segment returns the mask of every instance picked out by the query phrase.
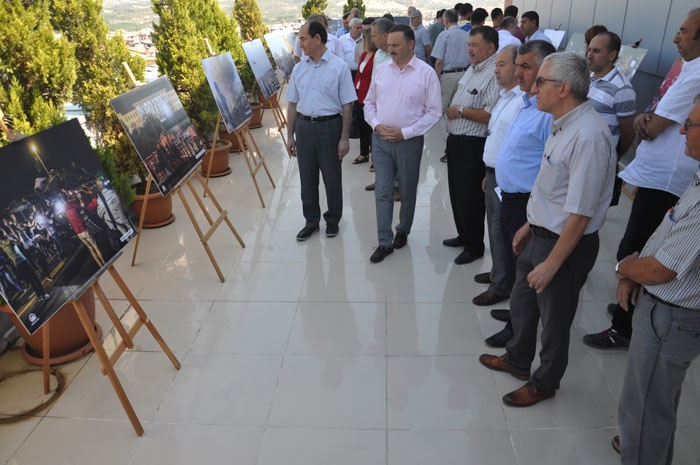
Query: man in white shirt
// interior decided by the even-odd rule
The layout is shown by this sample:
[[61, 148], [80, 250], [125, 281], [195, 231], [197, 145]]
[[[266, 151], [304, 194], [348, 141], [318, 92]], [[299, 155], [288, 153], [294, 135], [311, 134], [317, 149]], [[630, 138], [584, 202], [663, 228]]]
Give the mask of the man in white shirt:
[[551, 44], [551, 40], [542, 32], [539, 29], [539, 16], [537, 12], [533, 11], [524, 12], [521, 18], [521, 28], [526, 37], [525, 42], [536, 40], [543, 40]]
[[492, 111], [488, 125], [487, 136], [484, 148], [483, 159], [486, 171], [482, 184], [485, 195], [485, 200], [488, 232], [492, 262], [491, 271], [475, 275], [474, 280], [478, 283], [490, 285], [486, 292], [492, 295], [509, 296], [515, 280], [515, 267], [510, 253], [511, 244], [500, 225], [500, 209], [501, 201], [496, 191], [497, 185], [495, 171], [497, 156], [502, 141], [508, 129], [523, 103], [522, 96], [524, 92], [519, 87], [515, 77], [517, 49], [516, 45], [510, 45], [497, 54], [495, 62], [495, 74], [498, 85], [502, 87], [499, 99]]
[[341, 36], [339, 40], [343, 49], [344, 59], [353, 73], [353, 78], [358, 65], [355, 59], [355, 52], [357, 44], [362, 41], [362, 20], [354, 17], [349, 23], [349, 32]]
[[514, 17], [507, 16], [501, 21], [501, 25], [499, 31], [499, 52], [509, 45], [513, 45], [517, 46], [521, 45], [521, 41], [516, 37], [515, 38], [514, 34], [517, 28], [517, 21]]

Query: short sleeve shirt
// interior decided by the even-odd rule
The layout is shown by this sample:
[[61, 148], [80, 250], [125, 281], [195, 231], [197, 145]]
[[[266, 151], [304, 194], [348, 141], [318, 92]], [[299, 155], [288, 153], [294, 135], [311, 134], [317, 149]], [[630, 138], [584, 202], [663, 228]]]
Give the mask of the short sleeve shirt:
[[466, 68], [470, 63], [470, 58], [468, 54], [468, 40], [469, 34], [461, 29], [458, 26], [454, 25], [439, 34], [434, 48], [430, 55], [437, 59], [443, 60], [443, 70], [449, 70], [462, 68]]
[[425, 47], [431, 44], [429, 35], [427, 30], [421, 23], [417, 28], [413, 29], [415, 37], [415, 41], [414, 52], [417, 57], [421, 60], [427, 62], [427, 57], [425, 53]]
[[606, 121], [613, 136], [616, 146], [620, 136], [619, 119], [634, 116], [636, 109], [636, 94], [629, 80], [615, 67], [608, 73], [599, 79], [595, 79], [591, 74], [591, 81], [588, 96], [595, 110]]
[[287, 102], [296, 103], [297, 112], [307, 116], [329, 116], [341, 113], [343, 105], [353, 102], [357, 99], [349, 68], [343, 60], [334, 55], [328, 49], [317, 64], [310, 57], [306, 56], [293, 69], [286, 95]]

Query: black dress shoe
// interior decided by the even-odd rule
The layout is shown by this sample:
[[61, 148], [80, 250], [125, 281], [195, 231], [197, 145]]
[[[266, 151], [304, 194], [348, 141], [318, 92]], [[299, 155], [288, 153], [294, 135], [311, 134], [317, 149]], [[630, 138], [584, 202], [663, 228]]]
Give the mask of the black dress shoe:
[[327, 224], [326, 233], [326, 237], [333, 238], [331, 237], [336, 237], [339, 233], [339, 226], [336, 224]]
[[300, 230], [296, 237], [297, 241], [305, 241], [314, 233], [318, 231], [319, 231], [319, 225], [317, 224], [313, 226], [307, 226]]
[[501, 348], [506, 347], [508, 342], [514, 335], [511, 323], [509, 321], [505, 328], [499, 332], [484, 340], [488, 346], [496, 348]]
[[447, 154], [446, 154], [444, 155], [440, 158], [440, 162], [447, 163]]
[[442, 244], [445, 246], [450, 247], [460, 247], [464, 246], [464, 243], [462, 239], [458, 236], [458, 237], [443, 240]]
[[506, 309], [494, 309], [490, 311], [490, 313], [491, 317], [498, 321], [507, 322], [511, 321], [511, 317], [510, 310]]
[[366, 185], [364, 189], [367, 191], [374, 191], [375, 189], [375, 183], [371, 183], [373, 184]]
[[465, 250], [457, 256], [454, 261], [456, 264], [461, 265], [470, 263], [484, 256], [483, 252], [480, 254], [475, 254], [469, 251]]
[[477, 274], [474, 276], [474, 280], [476, 283], [483, 284], [490, 284], [491, 282], [490, 276], [490, 272], [484, 272], [486, 273], [481, 273]]
[[472, 303], [478, 306], [488, 306], [496, 304], [509, 299], [509, 296], [500, 296], [488, 290], [484, 292], [473, 298]]
[[630, 340], [631, 338], [621, 334], [612, 327], [611, 327], [601, 332], [585, 335], [582, 337], [583, 341], [587, 346], [603, 350], [617, 349], [626, 350], [629, 348]]
[[399, 249], [403, 247], [407, 244], [407, 234], [401, 231], [397, 231], [392, 245], [394, 249]]
[[385, 257], [393, 253], [393, 247], [378, 246], [372, 255], [371, 254], [370, 261], [373, 263], [378, 263], [382, 261]]

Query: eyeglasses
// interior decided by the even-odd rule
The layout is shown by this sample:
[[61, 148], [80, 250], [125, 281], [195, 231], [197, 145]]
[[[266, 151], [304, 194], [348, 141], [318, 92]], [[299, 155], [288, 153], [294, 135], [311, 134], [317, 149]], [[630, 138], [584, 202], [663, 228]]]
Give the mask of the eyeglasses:
[[685, 131], [688, 131], [690, 127], [700, 127], [700, 122], [697, 123], [691, 122], [689, 118], [687, 119], [686, 119], [684, 123], [684, 127]]
[[560, 80], [556, 79], [551, 79], [538, 76], [535, 80], [535, 86], [539, 88], [546, 82], [561, 82]]

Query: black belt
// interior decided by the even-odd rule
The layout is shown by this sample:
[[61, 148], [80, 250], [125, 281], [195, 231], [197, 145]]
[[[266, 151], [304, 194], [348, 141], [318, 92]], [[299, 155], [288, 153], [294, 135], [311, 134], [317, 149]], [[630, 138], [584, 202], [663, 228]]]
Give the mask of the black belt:
[[513, 193], [501, 192], [501, 194], [502, 198], [509, 199], [527, 199], [530, 197], [530, 193]]
[[495, 168], [487, 166], [485, 166], [486, 173], [487, 172], [493, 174], [495, 174]]
[[341, 118], [341, 115], [339, 114], [324, 116], [314, 116], [316, 117], [308, 116], [304, 115], [298, 112], [298, 116], [302, 119], [313, 123], [326, 121], [334, 119]]
[[485, 141], [486, 137], [482, 136], [463, 135], [459, 135], [448, 133], [448, 138], [457, 139], [466, 141], [470, 140], [477, 141], [482, 142], [480, 141]]
[[673, 308], [685, 308], [680, 306], [666, 301], [658, 297], [651, 293], [645, 288], [644, 287], [644, 292], [653, 300], [659, 303], [669, 306]]
[[455, 69], [446, 70], [442, 70], [442, 74], [450, 73], [461, 72], [465, 71], [469, 68], [453, 68]]
[[561, 236], [545, 228], [538, 226], [534, 225], [530, 225], [531, 230], [533, 231], [534, 235], [541, 238], [553, 239], [557, 239]]

